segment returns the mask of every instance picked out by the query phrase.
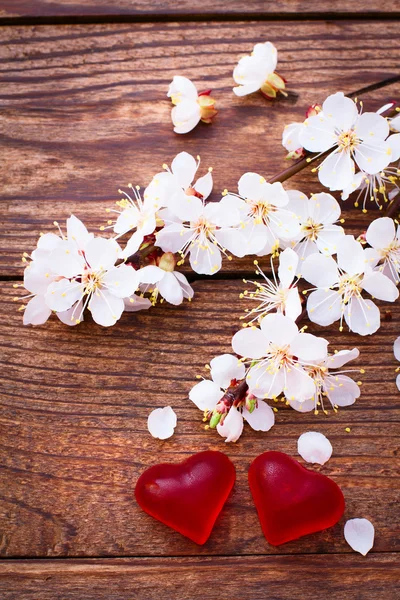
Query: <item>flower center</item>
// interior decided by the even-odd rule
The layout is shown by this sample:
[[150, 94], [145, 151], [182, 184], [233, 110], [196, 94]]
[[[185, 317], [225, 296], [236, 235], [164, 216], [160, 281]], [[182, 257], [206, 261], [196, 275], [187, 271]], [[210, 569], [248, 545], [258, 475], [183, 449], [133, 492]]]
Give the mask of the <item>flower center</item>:
[[394, 259], [396, 263], [397, 261], [400, 257], [400, 256], [392, 256], [395, 255], [399, 255], [400, 253], [400, 242], [396, 239], [395, 238], [387, 247], [382, 249], [380, 252], [382, 259]]
[[194, 229], [195, 234], [198, 236], [202, 235], [202, 234], [207, 237], [214, 232], [216, 228], [213, 224], [208, 222], [204, 217], [200, 217], [199, 219], [191, 224], [191, 228]]
[[338, 136], [337, 140], [339, 151], [352, 152], [354, 149], [360, 142], [355, 131], [350, 129], [349, 131], [343, 132]]
[[351, 297], [356, 296], [360, 296], [362, 288], [360, 284], [362, 280], [362, 277], [358, 275], [351, 276], [349, 275], [342, 275], [339, 279], [339, 286], [338, 290], [341, 295], [343, 295], [343, 303], [345, 304], [349, 301]]
[[311, 241], [316, 241], [318, 234], [322, 229], [323, 228], [322, 224], [317, 223], [310, 218], [308, 218], [306, 222], [306, 223], [303, 224], [302, 229], [306, 238]]
[[270, 344], [270, 350], [271, 362], [273, 362], [276, 370], [283, 367], [288, 366], [293, 363], [292, 356], [290, 353], [290, 345], [284, 346], [278, 346], [274, 344]]
[[97, 289], [101, 287], [103, 275], [103, 273], [95, 272], [85, 271], [82, 276], [82, 282], [84, 285], [84, 294], [88, 295], [94, 293]]
[[264, 200], [260, 200], [256, 201], [250, 199], [246, 199], [246, 202], [249, 206], [249, 216], [254, 217], [256, 223], [259, 224], [263, 223], [267, 223], [269, 219], [272, 212], [276, 211], [276, 207]]

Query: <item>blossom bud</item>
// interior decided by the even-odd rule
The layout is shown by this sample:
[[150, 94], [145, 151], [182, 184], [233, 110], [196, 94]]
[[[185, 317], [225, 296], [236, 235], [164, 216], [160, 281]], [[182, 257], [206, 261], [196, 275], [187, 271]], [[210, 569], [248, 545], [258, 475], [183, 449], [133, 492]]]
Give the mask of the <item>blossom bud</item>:
[[272, 73], [268, 75], [266, 80], [263, 84], [260, 89], [261, 93], [266, 97], [270, 99], [276, 98], [278, 92], [280, 92], [286, 96], [285, 87], [285, 80], [280, 76], [276, 73]]
[[209, 95], [212, 90], [207, 90], [207, 91], [200, 93], [198, 97], [197, 101], [200, 107], [200, 111], [201, 119], [204, 123], [211, 123], [214, 117], [216, 116], [218, 111], [215, 109], [216, 101]]
[[285, 158], [287, 160], [297, 160], [305, 156], [305, 151], [302, 147], [288, 153]]
[[249, 413], [252, 413], [256, 407], [257, 405], [257, 400], [255, 396], [251, 394], [247, 394], [245, 401], [245, 406]]
[[209, 427], [212, 429], [217, 427], [217, 426], [220, 422], [223, 415], [221, 413], [214, 410], [209, 423]]
[[166, 252], [157, 260], [158, 264], [159, 267], [163, 270], [169, 272], [173, 272], [176, 264], [176, 260], [175, 255], [171, 252]]
[[322, 107], [320, 104], [316, 103], [311, 105], [310, 105], [306, 113], [306, 118], [308, 118], [312, 116], [315, 116], [322, 111]]

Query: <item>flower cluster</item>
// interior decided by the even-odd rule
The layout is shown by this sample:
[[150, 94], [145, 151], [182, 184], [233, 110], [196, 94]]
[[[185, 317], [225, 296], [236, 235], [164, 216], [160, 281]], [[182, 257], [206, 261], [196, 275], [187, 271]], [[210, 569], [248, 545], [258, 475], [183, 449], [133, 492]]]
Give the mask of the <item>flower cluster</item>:
[[[379, 193], [387, 202], [386, 183], [396, 184], [399, 169], [388, 166], [400, 159], [400, 135], [396, 133], [390, 136], [390, 126], [388, 120], [381, 115], [392, 107], [392, 104], [384, 106], [377, 112], [362, 112], [363, 105], [347, 97], [341, 92], [337, 92], [326, 99], [321, 106], [317, 105], [311, 106], [304, 122], [288, 124], [283, 133], [282, 143], [295, 159], [305, 150], [323, 158], [316, 168], [321, 183], [331, 191], [338, 190], [342, 192], [342, 198], [346, 200], [350, 193], [361, 187], [364, 192], [363, 208], [365, 209], [366, 202], [369, 198], [379, 204]], [[391, 122], [393, 130], [397, 130], [397, 120], [393, 118]]]

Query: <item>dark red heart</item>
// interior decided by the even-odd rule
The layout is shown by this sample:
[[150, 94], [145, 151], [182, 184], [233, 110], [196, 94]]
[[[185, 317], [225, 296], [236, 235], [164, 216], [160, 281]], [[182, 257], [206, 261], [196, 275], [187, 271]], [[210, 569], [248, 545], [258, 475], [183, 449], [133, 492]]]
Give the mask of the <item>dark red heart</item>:
[[143, 510], [158, 520], [199, 544], [204, 544], [210, 535], [216, 520], [234, 484], [235, 478], [235, 467], [228, 457], [221, 452], [213, 451], [206, 451], [194, 455], [179, 464], [159, 464], [149, 468], [141, 475], [136, 485], [135, 494], [138, 503]]
[[249, 473], [249, 483], [264, 535], [271, 545], [277, 546], [315, 532], [323, 530], [336, 524], [344, 513], [345, 503], [342, 492], [335, 482], [322, 474], [310, 471], [284, 453], [269, 451], [257, 457], [250, 466]]

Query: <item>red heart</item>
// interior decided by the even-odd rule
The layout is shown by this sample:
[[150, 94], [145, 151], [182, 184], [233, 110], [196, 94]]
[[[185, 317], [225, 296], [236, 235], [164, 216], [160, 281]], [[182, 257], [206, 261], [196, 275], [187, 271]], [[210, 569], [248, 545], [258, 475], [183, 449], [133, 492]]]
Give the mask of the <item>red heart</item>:
[[149, 468], [141, 475], [136, 485], [135, 494], [138, 503], [143, 510], [158, 520], [199, 544], [204, 544], [210, 535], [216, 520], [234, 484], [235, 478], [235, 467], [228, 457], [221, 452], [213, 451], [204, 451], [196, 454], [179, 464], [159, 464]]
[[279, 452], [270, 451], [262, 454], [255, 459], [249, 468], [249, 483], [264, 535], [271, 545], [277, 546], [296, 539], [302, 536], [323, 530], [336, 524], [344, 513], [345, 503], [342, 492], [336, 483], [328, 477], [305, 468], [286, 454]]

